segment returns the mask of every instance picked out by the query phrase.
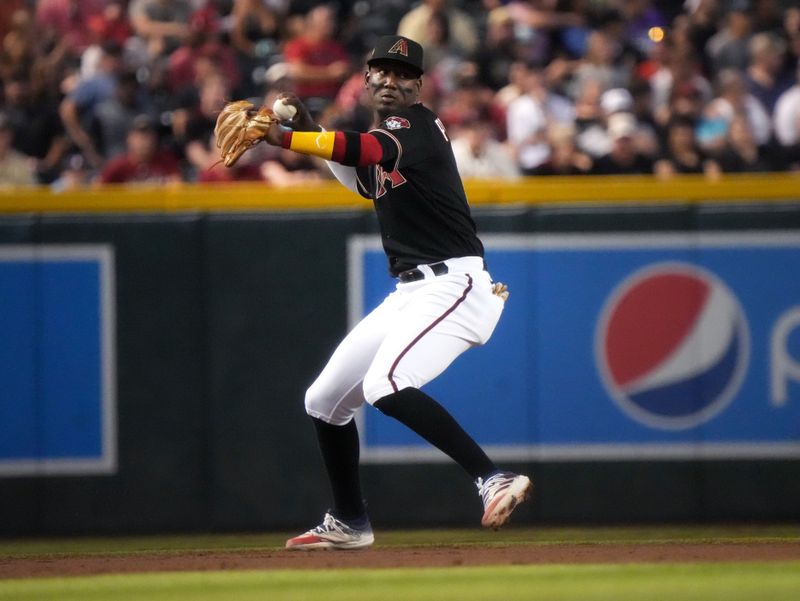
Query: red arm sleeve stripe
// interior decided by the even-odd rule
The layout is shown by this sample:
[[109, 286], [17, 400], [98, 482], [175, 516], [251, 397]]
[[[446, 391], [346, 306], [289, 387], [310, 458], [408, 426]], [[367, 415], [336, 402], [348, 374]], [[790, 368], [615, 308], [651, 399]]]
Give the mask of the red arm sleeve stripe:
[[353, 132], [336, 131], [331, 160], [345, 165], [356, 166], [364, 166], [381, 163], [383, 156], [383, 149], [379, 141], [372, 135]]
[[361, 140], [361, 155], [359, 159], [359, 166], [363, 166], [381, 163], [383, 159], [383, 149], [377, 138], [369, 134], [360, 134]]

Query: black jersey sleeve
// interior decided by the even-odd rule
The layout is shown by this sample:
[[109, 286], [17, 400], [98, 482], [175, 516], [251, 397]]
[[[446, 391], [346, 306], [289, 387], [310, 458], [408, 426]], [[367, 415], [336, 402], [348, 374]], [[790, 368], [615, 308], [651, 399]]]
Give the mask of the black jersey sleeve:
[[[447, 140], [442, 131], [435, 127], [435, 115], [420, 105], [415, 105], [391, 115], [384, 120], [374, 129], [369, 132], [377, 138], [383, 149], [383, 156], [382, 167], [390, 171], [425, 161], [439, 150], [439, 145]], [[442, 140], [436, 140], [436, 135]]]

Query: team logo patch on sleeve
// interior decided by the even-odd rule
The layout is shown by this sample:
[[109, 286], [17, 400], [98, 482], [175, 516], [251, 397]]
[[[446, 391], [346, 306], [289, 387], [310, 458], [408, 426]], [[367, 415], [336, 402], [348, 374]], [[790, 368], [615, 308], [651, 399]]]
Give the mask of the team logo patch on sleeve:
[[397, 130], [403, 128], [410, 129], [411, 125], [407, 119], [401, 117], [395, 116], [391, 116], [385, 120], [383, 124], [386, 129], [391, 130]]

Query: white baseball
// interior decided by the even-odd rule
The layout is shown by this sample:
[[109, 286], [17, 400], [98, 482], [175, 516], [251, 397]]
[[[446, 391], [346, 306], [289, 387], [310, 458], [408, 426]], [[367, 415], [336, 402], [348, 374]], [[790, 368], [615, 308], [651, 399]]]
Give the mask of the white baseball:
[[283, 100], [279, 98], [274, 103], [272, 109], [275, 115], [282, 121], [289, 121], [296, 115], [297, 111], [296, 107], [290, 104], [286, 104]]

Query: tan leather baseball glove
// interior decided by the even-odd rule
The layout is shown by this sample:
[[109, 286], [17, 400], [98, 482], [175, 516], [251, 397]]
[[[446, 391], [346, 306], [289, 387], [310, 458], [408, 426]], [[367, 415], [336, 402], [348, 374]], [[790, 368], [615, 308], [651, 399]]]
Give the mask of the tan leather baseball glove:
[[215, 128], [216, 145], [219, 149], [222, 161], [226, 167], [232, 167], [246, 151], [263, 140], [270, 126], [279, 121], [270, 108], [262, 107], [257, 110], [253, 104], [245, 100], [240, 100], [227, 103], [218, 116]]

